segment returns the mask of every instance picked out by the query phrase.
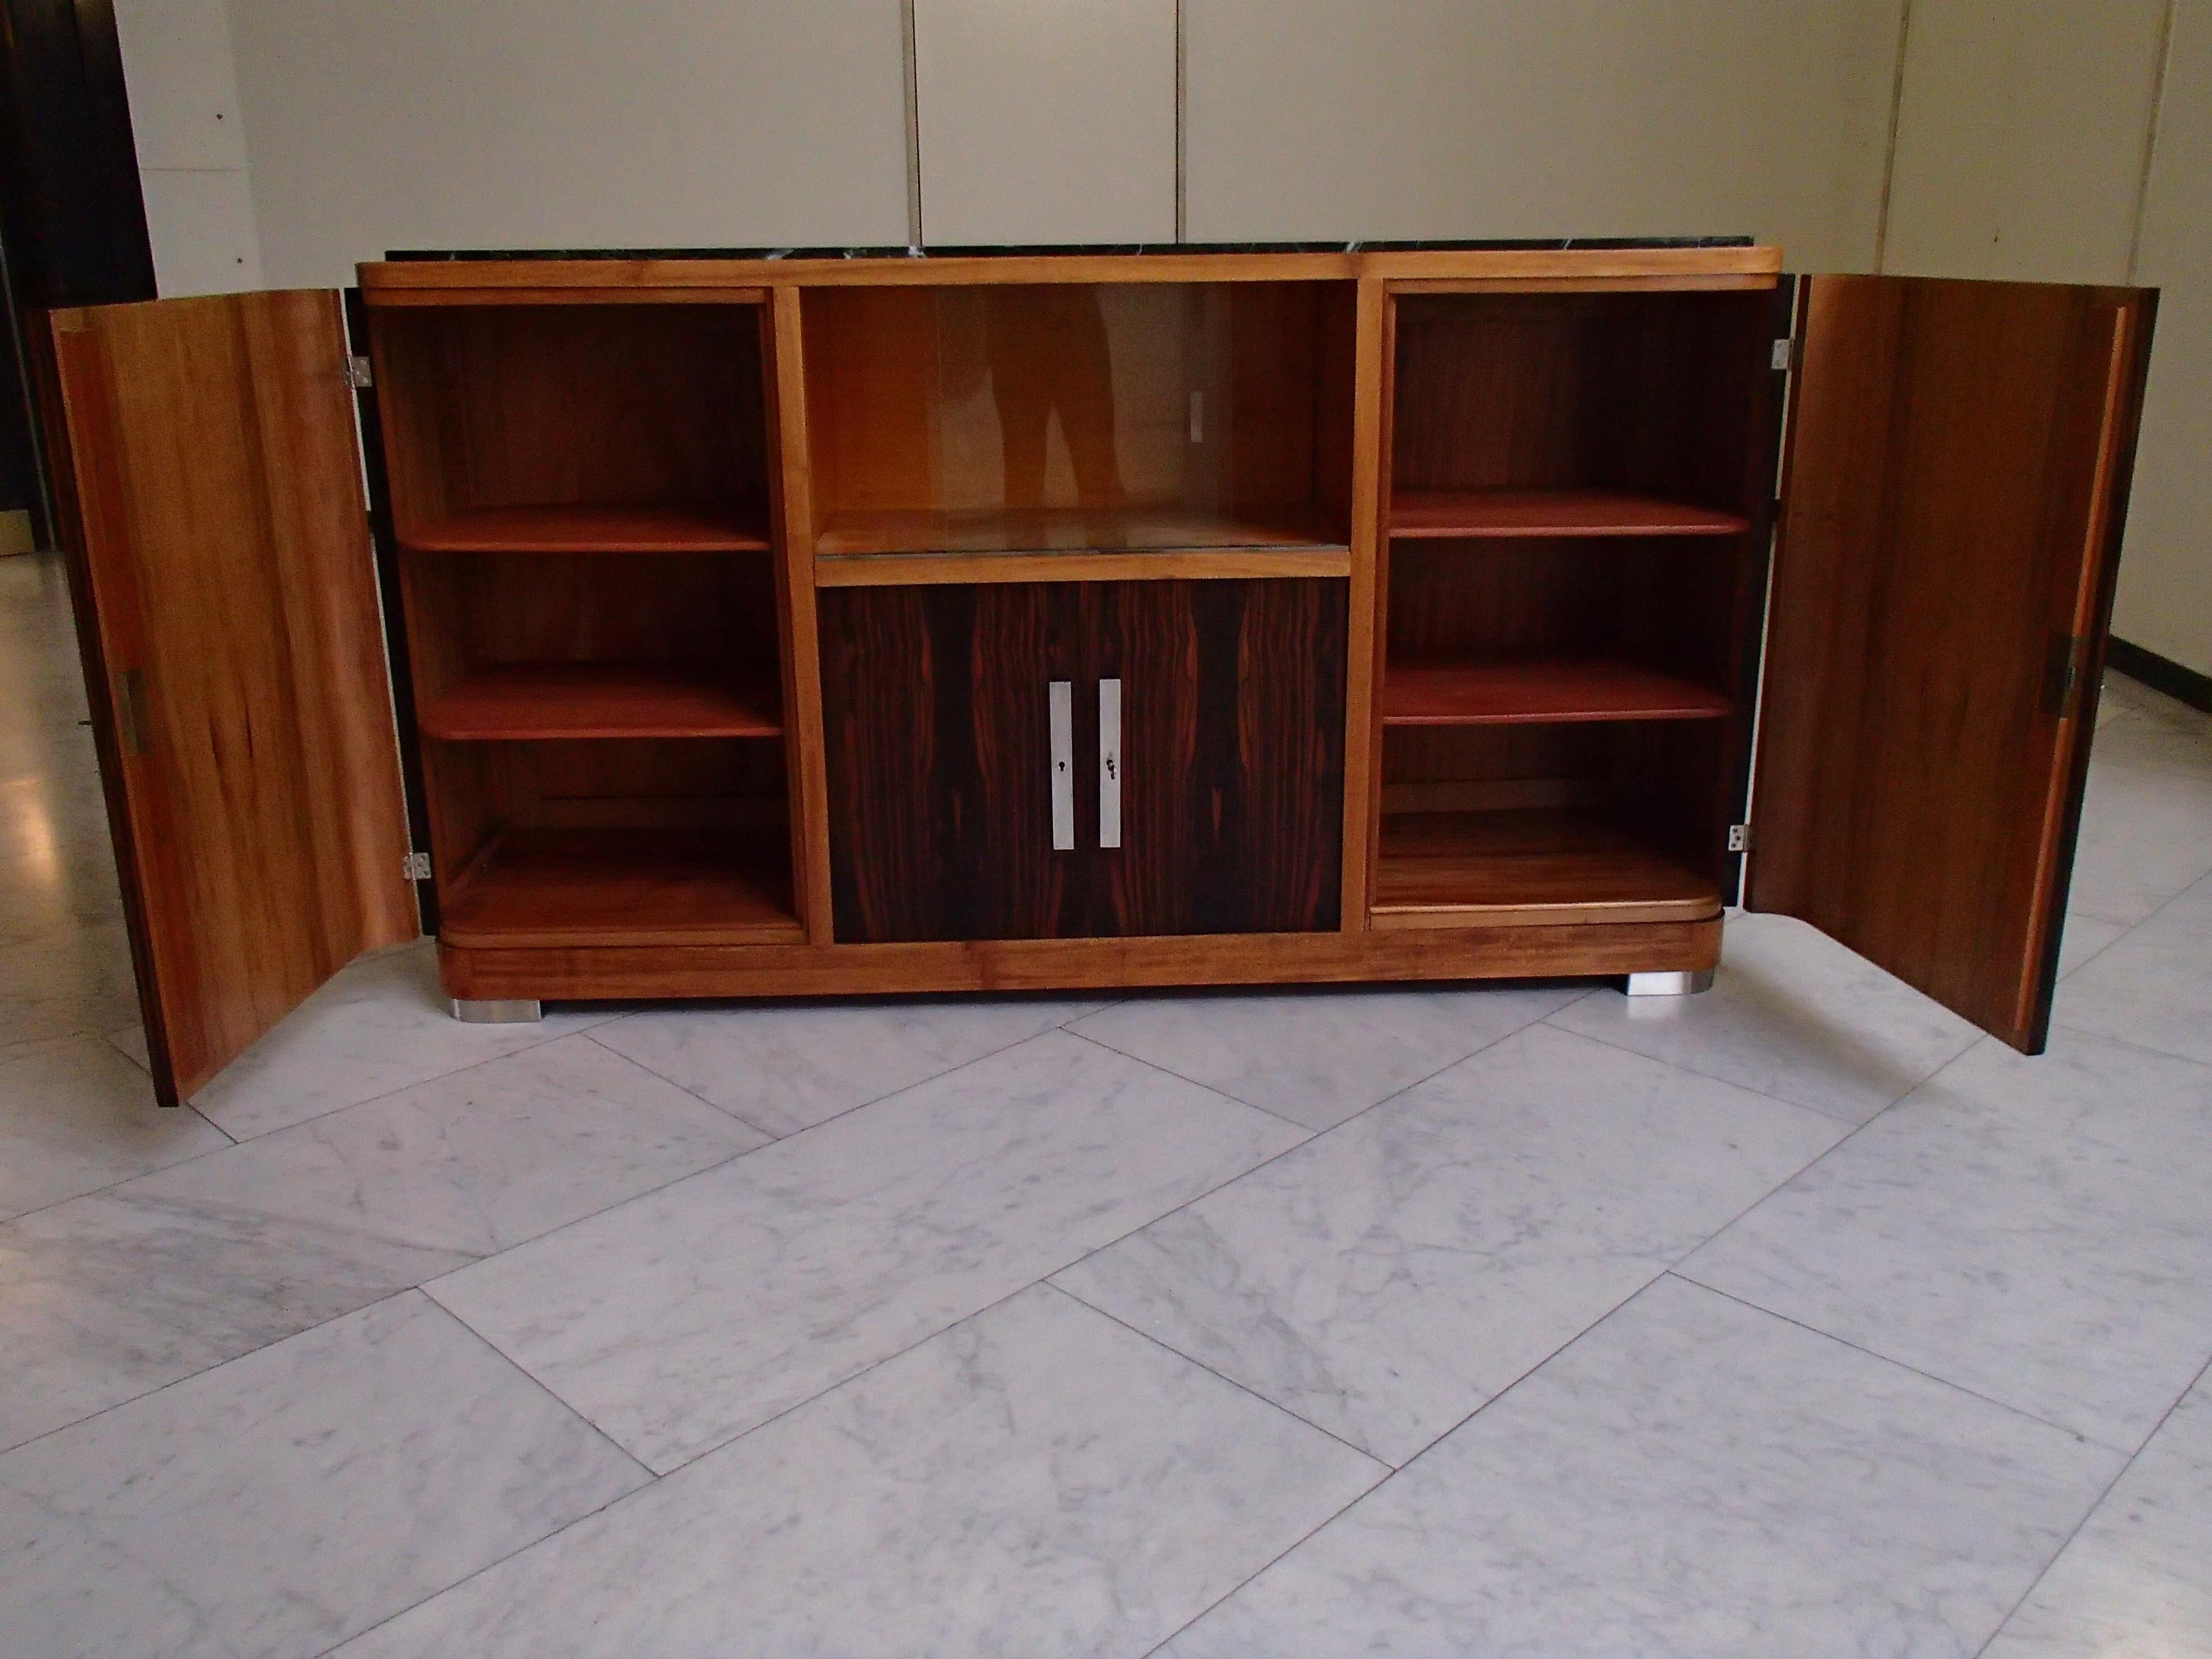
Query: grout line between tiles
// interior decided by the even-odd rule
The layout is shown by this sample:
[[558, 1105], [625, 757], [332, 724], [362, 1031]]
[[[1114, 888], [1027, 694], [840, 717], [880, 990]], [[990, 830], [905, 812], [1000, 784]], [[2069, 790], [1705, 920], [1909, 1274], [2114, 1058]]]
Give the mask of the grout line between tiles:
[[404, 1286], [288, 1334], [100, 1407], [0, 1449], [0, 1464], [15, 1452], [122, 1409], [154, 1398], [260, 1353], [283, 1342], [416, 1291], [428, 1294], [419, 1284]]
[[1060, 1295], [1179, 1360], [1208, 1374], [1250, 1399], [1344, 1447], [1387, 1474], [1395, 1469], [1387, 1460], [1349, 1441], [1197, 1358], [1126, 1321], [1108, 1310], [1090, 1302], [1048, 1277], [1033, 1285]]
[[1679, 1267], [1672, 1267], [1665, 1273], [1706, 1291], [1930, 1382], [1943, 1388], [2129, 1461], [2134, 1454], [2084, 1432], [1984, 1394], [1973, 1389], [1799, 1319], [1699, 1279]]
[[2191, 1392], [2212, 1372], [2212, 1359], [2209, 1359], [2171, 1402], [2136, 1451], [2128, 1456], [2119, 1470], [2089, 1504], [2080, 1518], [2020, 1595], [2006, 1611], [1984, 1643], [1975, 1651], [1978, 1659], [1994, 1644], [2079, 1536], [2081, 1531], [2111, 1498], [2112, 1493]]

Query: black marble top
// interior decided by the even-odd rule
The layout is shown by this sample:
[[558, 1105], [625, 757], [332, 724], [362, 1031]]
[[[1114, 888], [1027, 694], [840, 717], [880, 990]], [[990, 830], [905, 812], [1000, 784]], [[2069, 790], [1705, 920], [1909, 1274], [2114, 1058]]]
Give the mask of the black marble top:
[[383, 256], [391, 262], [623, 259], [686, 259], [750, 260], [927, 258], [1103, 255], [1130, 256], [1242, 253], [1353, 253], [1367, 252], [1619, 250], [1622, 249], [1751, 246], [1750, 236], [1723, 236], [1395, 240], [1015, 245], [904, 246], [668, 248], [548, 248], [541, 249], [393, 250]]

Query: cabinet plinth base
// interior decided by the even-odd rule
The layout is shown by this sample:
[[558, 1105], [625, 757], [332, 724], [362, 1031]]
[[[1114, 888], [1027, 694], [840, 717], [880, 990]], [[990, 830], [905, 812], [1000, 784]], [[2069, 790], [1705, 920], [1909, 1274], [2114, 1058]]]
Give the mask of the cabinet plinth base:
[[470, 1000], [624, 1000], [1409, 981], [1613, 977], [1657, 971], [1695, 975], [1719, 960], [1721, 921], [1692, 922], [1536, 925], [1486, 928], [862, 945], [475, 948], [440, 943], [441, 973], [448, 996]]
[[538, 1000], [524, 998], [471, 999], [456, 997], [449, 1004], [452, 1017], [461, 1023], [486, 1024], [533, 1023], [542, 1019], [541, 1004]]
[[1626, 994], [1631, 997], [1676, 996], [1702, 993], [1710, 989], [1714, 982], [1714, 969], [1708, 968], [1705, 969], [1633, 972], [1626, 975]]

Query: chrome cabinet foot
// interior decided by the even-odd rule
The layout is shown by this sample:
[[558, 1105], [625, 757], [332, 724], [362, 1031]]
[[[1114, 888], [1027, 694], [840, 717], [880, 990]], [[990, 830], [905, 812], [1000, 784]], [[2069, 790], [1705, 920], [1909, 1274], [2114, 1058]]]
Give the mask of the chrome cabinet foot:
[[1629, 974], [1626, 978], [1626, 992], [1630, 997], [1674, 996], [1701, 993], [1710, 989], [1714, 981], [1714, 969], [1709, 968], [1698, 970], [1680, 970]]
[[504, 1000], [469, 1000], [454, 999], [448, 1001], [452, 1018], [462, 1023], [480, 1024], [532, 1023], [542, 1018], [541, 1003], [536, 1000], [511, 999]]

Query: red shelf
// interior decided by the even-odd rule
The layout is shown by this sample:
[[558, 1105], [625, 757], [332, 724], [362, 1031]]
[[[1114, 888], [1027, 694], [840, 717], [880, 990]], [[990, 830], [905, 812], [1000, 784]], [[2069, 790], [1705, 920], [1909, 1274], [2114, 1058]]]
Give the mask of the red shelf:
[[527, 506], [473, 509], [422, 522], [403, 530], [400, 542], [416, 550], [464, 553], [552, 552], [657, 553], [767, 550], [770, 544], [753, 508], [744, 507]]
[[441, 934], [447, 944], [474, 947], [793, 943], [805, 937], [793, 909], [785, 838], [723, 827], [711, 830], [655, 829], [521, 830], [503, 835], [456, 883], [443, 905]]
[[1447, 491], [1397, 491], [1392, 500], [1391, 536], [1400, 539], [1559, 537], [1633, 537], [1739, 534], [1750, 527], [1742, 517], [1647, 496], [1606, 490], [1514, 490]]
[[1387, 672], [1382, 698], [1383, 724], [1400, 726], [1697, 719], [1724, 716], [1732, 707], [1726, 698], [1679, 678], [1618, 661], [1586, 660], [1392, 665]]
[[772, 693], [732, 684], [712, 665], [570, 663], [511, 665], [479, 671], [424, 707], [419, 722], [426, 736], [442, 740], [768, 737], [781, 733], [781, 724]]

